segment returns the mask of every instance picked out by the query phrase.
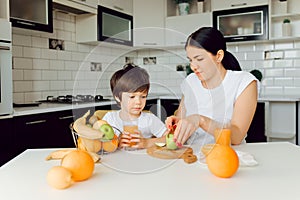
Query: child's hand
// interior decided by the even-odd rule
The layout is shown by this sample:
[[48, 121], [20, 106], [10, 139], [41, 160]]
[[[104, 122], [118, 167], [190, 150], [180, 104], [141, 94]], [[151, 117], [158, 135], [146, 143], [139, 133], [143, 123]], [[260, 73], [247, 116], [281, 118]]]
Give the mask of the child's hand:
[[119, 147], [121, 148], [128, 147], [130, 146], [130, 142], [131, 136], [130, 138], [130, 133], [126, 132], [122, 132], [124, 133], [120, 134], [119, 139]]
[[119, 147], [124, 148], [124, 147], [137, 148], [144, 148], [143, 142], [142, 144], [143, 139], [141, 135], [141, 132], [137, 130], [135, 133], [131, 133], [124, 131], [121, 135], [120, 139], [120, 143]]
[[132, 148], [142, 149], [145, 148], [146, 144], [145, 146], [146, 139], [142, 137], [141, 133], [136, 133], [134, 134], [130, 134], [131, 137], [130, 142], [130, 143], [135, 145], [131, 145], [131, 149]]

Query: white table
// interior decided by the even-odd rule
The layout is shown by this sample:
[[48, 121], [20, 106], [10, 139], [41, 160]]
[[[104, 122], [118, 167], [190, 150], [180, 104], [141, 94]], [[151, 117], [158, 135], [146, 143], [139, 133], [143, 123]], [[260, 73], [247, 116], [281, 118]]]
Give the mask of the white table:
[[151, 157], [146, 154], [144, 150], [135, 152], [127, 152], [121, 151], [103, 156], [103, 164], [97, 164], [93, 175], [89, 180], [82, 182], [77, 182], [69, 188], [64, 190], [57, 190], [50, 187], [46, 181], [46, 175], [48, 171], [52, 166], [59, 165], [59, 161], [45, 161], [45, 157], [54, 149], [48, 149], [28, 150], [0, 168], [0, 195], [2, 200], [46, 200], [50, 199], [63, 200], [87, 200], [98, 199], [102, 200], [141, 199], [157, 200], [190, 199], [207, 200], [223, 199], [233, 200], [237, 199], [241, 200], [266, 199], [300, 199], [300, 147], [289, 143], [253, 143], [234, 147], [238, 150], [251, 153], [260, 165], [253, 167], [240, 167], [237, 173], [231, 178], [225, 179], [216, 177], [209, 172], [207, 166], [198, 162], [191, 164], [184, 163], [183, 160], [164, 160]]

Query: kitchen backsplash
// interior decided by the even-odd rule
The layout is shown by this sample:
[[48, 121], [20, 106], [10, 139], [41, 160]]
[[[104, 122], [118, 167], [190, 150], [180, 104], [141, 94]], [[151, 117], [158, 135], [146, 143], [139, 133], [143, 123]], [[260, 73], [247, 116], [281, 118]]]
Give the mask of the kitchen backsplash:
[[[13, 97], [15, 103], [19, 103], [30, 102], [43, 99], [50, 95], [56, 96], [70, 94], [101, 94], [106, 96], [110, 96], [109, 80], [113, 72], [121, 68], [129, 60], [144, 68], [149, 72], [151, 80], [151, 92], [156, 93], [170, 93], [174, 95], [180, 95], [180, 84], [184, 78], [186, 73], [181, 71], [176, 71], [178, 64], [187, 64], [188, 62], [183, 48], [153, 49], [138, 49], [102, 43], [99, 46], [83, 44], [77, 44], [75, 41], [75, 16], [59, 12], [60, 11], [53, 11], [54, 23], [54, 33], [46, 33], [15, 28], [13, 28], [13, 86], [14, 90]], [[300, 42], [292, 41], [278, 42], [271, 41], [263, 43], [232, 43], [228, 45], [228, 50], [232, 52], [239, 60], [243, 70], [249, 71], [253, 69], [257, 69], [261, 70], [264, 76], [261, 87], [261, 95], [300, 95]], [[64, 50], [49, 49], [49, 38], [63, 40], [64, 42]], [[265, 59], [265, 51], [280, 51], [283, 55], [281, 59]], [[97, 64], [92, 67], [92, 63]]]

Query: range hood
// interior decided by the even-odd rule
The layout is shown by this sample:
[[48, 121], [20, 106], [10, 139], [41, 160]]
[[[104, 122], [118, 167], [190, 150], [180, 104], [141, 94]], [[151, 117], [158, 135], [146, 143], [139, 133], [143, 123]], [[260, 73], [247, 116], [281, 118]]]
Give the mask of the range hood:
[[93, 14], [97, 14], [97, 7], [98, 1], [96, 0], [93, 1], [93, 0], [87, 2], [86, 0], [53, 0], [53, 9], [59, 10], [64, 12], [69, 13], [75, 14], [77, 15], [90, 13]]

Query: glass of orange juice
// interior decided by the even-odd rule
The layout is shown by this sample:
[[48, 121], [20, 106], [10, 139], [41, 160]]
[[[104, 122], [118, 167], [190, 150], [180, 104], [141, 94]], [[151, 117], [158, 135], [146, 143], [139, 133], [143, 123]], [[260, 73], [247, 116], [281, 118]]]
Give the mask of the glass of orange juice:
[[227, 123], [215, 129], [214, 133], [215, 143], [218, 144], [231, 146], [231, 134], [230, 123]]
[[[137, 134], [136, 132], [138, 129], [138, 121], [136, 118], [135, 120], [125, 121], [123, 121], [123, 131], [125, 131], [131, 134]], [[138, 143], [134, 142], [130, 142], [129, 144], [129, 148], [128, 149], [130, 150], [132, 146], [136, 145]], [[133, 139], [134, 139], [134, 137], [130, 138]]]

